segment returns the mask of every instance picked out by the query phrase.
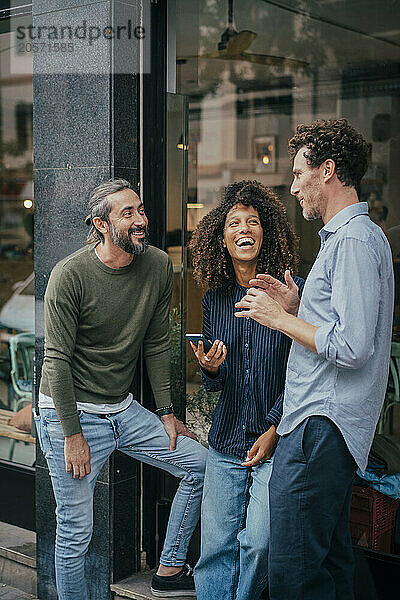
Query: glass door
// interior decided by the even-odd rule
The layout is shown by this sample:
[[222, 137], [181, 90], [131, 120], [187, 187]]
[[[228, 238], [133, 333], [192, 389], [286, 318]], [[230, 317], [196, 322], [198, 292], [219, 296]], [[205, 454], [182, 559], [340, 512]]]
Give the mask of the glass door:
[[32, 431], [32, 368], [35, 334], [34, 308], [35, 304], [34, 287], [33, 240], [34, 206], [33, 183], [33, 142], [32, 119], [33, 106], [32, 53], [23, 45], [17, 43], [16, 28], [32, 25], [31, 4], [10, 7], [3, 2], [0, 6], [0, 474], [3, 483], [0, 504], [0, 520], [29, 529], [34, 529], [34, 465], [36, 456], [35, 441]]
[[167, 93], [167, 115], [166, 164], [167, 174], [166, 197], [166, 229], [167, 251], [173, 264], [174, 284], [170, 316], [171, 362], [171, 392], [176, 414], [181, 418], [185, 420], [186, 401], [185, 396], [185, 372], [186, 368], [185, 351], [186, 297], [186, 228], [185, 215], [187, 200], [187, 169], [188, 147], [187, 139], [188, 121], [188, 102], [186, 96]]

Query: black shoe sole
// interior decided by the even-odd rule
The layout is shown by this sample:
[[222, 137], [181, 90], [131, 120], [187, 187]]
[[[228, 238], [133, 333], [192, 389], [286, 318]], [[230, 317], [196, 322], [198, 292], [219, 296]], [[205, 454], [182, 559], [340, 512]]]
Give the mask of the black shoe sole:
[[151, 592], [154, 596], [162, 598], [177, 597], [197, 597], [195, 590], [168, 590], [163, 591], [161, 590], [157, 590], [151, 587]]

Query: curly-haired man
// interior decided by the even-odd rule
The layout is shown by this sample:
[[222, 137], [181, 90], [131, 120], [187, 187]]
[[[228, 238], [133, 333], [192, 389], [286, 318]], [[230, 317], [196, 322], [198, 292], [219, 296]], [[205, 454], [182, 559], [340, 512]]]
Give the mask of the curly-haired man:
[[390, 248], [383, 231], [369, 219], [367, 203], [359, 203], [357, 191], [366, 169], [368, 147], [362, 136], [343, 119], [329, 121], [317, 121], [309, 126], [301, 125], [289, 143], [294, 178], [290, 191], [298, 200], [306, 219], [322, 218], [324, 225], [320, 231], [321, 245], [319, 253], [306, 281], [297, 316], [288, 313], [284, 304], [293, 292], [271, 276], [260, 276], [251, 282], [259, 288], [251, 288], [236, 306], [245, 310], [235, 314], [239, 317], [250, 317], [271, 328], [283, 332], [294, 340], [288, 360], [284, 398], [283, 416], [277, 431], [281, 437], [276, 450], [270, 485], [271, 528], [269, 574], [270, 600], [351, 600], [353, 596], [353, 559], [349, 529], [349, 516], [353, 477], [357, 464], [364, 472], [387, 385], [393, 305], [393, 274]]
[[272, 190], [256, 181], [243, 181], [227, 185], [221, 202], [201, 220], [193, 235], [191, 244], [195, 278], [200, 284], [209, 287], [203, 298], [203, 335], [215, 343], [206, 355], [201, 343], [192, 347], [200, 364], [204, 386], [207, 390], [220, 392], [209, 435], [209, 445], [202, 510], [201, 557], [195, 569], [197, 600], [207, 600], [211, 598], [243, 600], [258, 599], [267, 582], [267, 564], [269, 532], [268, 484], [272, 469], [272, 457], [277, 440], [276, 429], [281, 417], [286, 363], [291, 343], [288, 337], [248, 319], [235, 319], [235, 302], [239, 301], [257, 272], [269, 272], [291, 286], [296, 296], [295, 307], [297, 311], [297, 285], [301, 290], [304, 283], [300, 278], [292, 279], [289, 270], [297, 264], [297, 240], [284, 208]]

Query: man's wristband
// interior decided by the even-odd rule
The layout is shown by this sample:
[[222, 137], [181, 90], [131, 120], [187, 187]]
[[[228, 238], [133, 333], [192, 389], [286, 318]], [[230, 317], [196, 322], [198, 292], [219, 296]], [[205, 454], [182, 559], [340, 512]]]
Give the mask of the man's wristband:
[[160, 418], [165, 415], [174, 414], [173, 406], [172, 404], [167, 407], [162, 407], [155, 410], [155, 412], [159, 418]]

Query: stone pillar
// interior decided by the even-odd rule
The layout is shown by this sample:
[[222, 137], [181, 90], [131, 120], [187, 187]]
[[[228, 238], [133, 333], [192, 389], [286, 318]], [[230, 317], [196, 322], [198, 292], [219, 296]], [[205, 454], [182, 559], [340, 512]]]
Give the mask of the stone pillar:
[[[34, 173], [35, 197], [36, 338], [37, 393], [43, 354], [43, 298], [50, 272], [56, 262], [85, 244], [87, 228], [83, 220], [87, 213], [87, 196], [92, 187], [112, 177], [123, 177], [136, 184], [138, 180], [137, 91], [137, 45], [132, 38], [122, 46], [115, 40], [97, 39], [89, 43], [89, 27], [100, 27], [101, 36], [105, 27], [118, 25], [135, 28], [139, 23], [139, 0], [117, 0], [88, 3], [81, 0], [33, 0], [33, 36], [42, 26], [40, 43], [34, 55]], [[138, 468], [136, 462], [116, 452], [102, 469], [96, 485], [94, 500], [94, 533], [86, 560], [86, 576], [91, 600], [110, 599], [109, 583], [127, 576], [138, 569], [139, 552], [138, 519]], [[46, 462], [38, 446], [36, 466], [36, 496], [38, 595], [41, 600], [56, 600], [54, 567], [55, 503]], [[76, 38], [76, 29], [80, 26], [78, 33], [82, 39], [86, 30], [86, 40]], [[119, 61], [128, 61], [130, 65], [128, 69]], [[72, 44], [61, 50], [61, 43]], [[64, 39], [59, 39], [64, 26]], [[92, 29], [93, 38], [98, 30]]]

